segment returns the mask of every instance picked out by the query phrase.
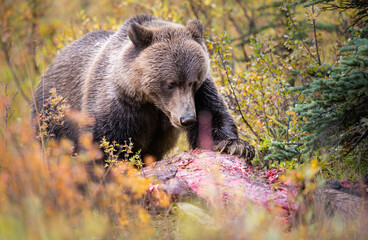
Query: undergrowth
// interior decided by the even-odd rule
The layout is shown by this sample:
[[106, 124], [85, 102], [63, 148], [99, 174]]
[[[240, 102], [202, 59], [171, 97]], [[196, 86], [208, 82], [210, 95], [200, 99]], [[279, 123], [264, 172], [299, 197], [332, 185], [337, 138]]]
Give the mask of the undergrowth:
[[[299, 106], [321, 96], [315, 91], [309, 99], [304, 90], [317, 79], [327, 80], [331, 70], [337, 68], [342, 56], [348, 56], [340, 51], [353, 37], [358, 44], [358, 37], [365, 25], [359, 22], [355, 32], [343, 29], [353, 22], [351, 12], [328, 11], [320, 3], [325, 1], [155, 1], [120, 1], [106, 0], [95, 3], [72, 1], [16, 1], [0, 1], [1, 52], [0, 137], [0, 239], [194, 239], [366, 239], [366, 217], [359, 221], [346, 222], [337, 217], [320, 224], [313, 221], [313, 211], [305, 214], [306, 222], [294, 228], [277, 222], [277, 209], [261, 209], [248, 202], [225, 202], [213, 191], [214, 203], [210, 206], [193, 201], [171, 203], [170, 198], [165, 192], [150, 193], [150, 186], [157, 184], [157, 180], [142, 177], [139, 169], [144, 165], [138, 154], [131, 153], [133, 143], [93, 142], [91, 134], [85, 133], [79, 139], [84, 150], [75, 155], [72, 142], [63, 139], [55, 141], [49, 130], [51, 124], [62, 125], [64, 116], [83, 126], [89, 124], [89, 119], [79, 113], [68, 110], [67, 103], [54, 92], [45, 102], [48, 112], [39, 111], [39, 135], [35, 136], [30, 124], [28, 103], [32, 102], [32, 88], [59, 50], [87, 32], [100, 29], [116, 30], [128, 16], [146, 13], [152, 14], [176, 22], [185, 23], [188, 18], [199, 18], [207, 27], [207, 46], [211, 55], [213, 75], [235, 118], [242, 138], [252, 143], [258, 150], [254, 163], [272, 168], [287, 168], [282, 180], [305, 185], [296, 201], [300, 201], [329, 178], [357, 180], [367, 173], [366, 144], [355, 147], [356, 140], [366, 133], [366, 115], [359, 119], [358, 138], [354, 135], [343, 148], [326, 146], [318, 143], [311, 153], [305, 140], [312, 134], [299, 127], [309, 119], [296, 111]], [[107, 157], [107, 167], [90, 160], [101, 158], [104, 153]], [[349, 132], [355, 128], [344, 125], [335, 127]], [[187, 143], [180, 143], [176, 151], [187, 149]], [[357, 66], [359, 71], [365, 71], [366, 65]], [[342, 155], [350, 146], [354, 151]], [[154, 214], [151, 209], [159, 209]]]
[[[317, 237], [321, 239], [345, 239], [354, 234], [355, 239], [363, 239], [366, 233], [362, 227], [362, 222], [346, 222], [338, 218], [331, 219], [320, 226], [315, 224], [312, 218], [307, 219], [307, 223], [293, 228], [288, 224], [283, 223], [279, 217], [279, 209], [272, 207], [268, 209], [262, 208], [249, 202], [243, 202], [235, 197], [230, 201], [223, 199], [217, 189], [208, 189], [210, 203], [206, 204], [193, 200], [181, 202], [171, 202], [169, 195], [159, 191], [151, 193], [150, 187], [158, 183], [155, 179], [144, 178], [140, 173], [140, 169], [132, 166], [132, 160], [119, 159], [120, 153], [131, 153], [131, 144], [120, 145], [114, 142], [110, 143], [104, 140], [99, 147], [88, 133], [82, 135], [80, 141], [85, 151], [73, 156], [73, 144], [67, 140], [56, 141], [49, 139], [42, 146], [34, 135], [28, 121], [14, 121], [5, 128], [7, 140], [2, 133], [0, 144], [0, 164], [1, 168], [0, 183], [0, 239], [150, 239], [154, 238], [177, 239], [196, 239], [200, 238], [211, 239], [313, 239]], [[294, 184], [304, 182], [306, 187], [296, 200], [297, 202], [322, 183], [314, 180], [321, 169], [316, 159], [310, 164], [286, 174], [282, 180]], [[103, 150], [110, 160], [108, 167], [92, 162], [91, 159], [100, 158]], [[1, 110], [3, 110], [9, 98], [1, 98]], [[2, 121], [5, 111], [0, 111]]]

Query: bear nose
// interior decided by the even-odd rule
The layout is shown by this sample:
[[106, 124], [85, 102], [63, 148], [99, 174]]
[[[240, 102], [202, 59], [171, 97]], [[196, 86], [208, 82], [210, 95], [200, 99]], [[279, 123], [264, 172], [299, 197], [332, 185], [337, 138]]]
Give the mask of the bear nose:
[[192, 125], [197, 121], [195, 116], [183, 116], [185, 117], [181, 117], [180, 120], [181, 125], [187, 127]]

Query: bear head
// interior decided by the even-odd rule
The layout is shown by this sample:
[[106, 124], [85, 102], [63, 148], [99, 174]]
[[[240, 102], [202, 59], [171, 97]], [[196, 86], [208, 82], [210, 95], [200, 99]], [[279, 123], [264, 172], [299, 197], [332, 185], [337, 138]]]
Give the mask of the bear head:
[[209, 68], [209, 57], [204, 43], [203, 30], [203, 25], [197, 20], [189, 20], [186, 26], [166, 22], [161, 20], [161, 22], [151, 23], [151, 25], [141, 25], [137, 23], [132, 23], [128, 30], [128, 35], [134, 47], [138, 52], [135, 62], [135, 80], [139, 79], [139, 87], [141, 92], [149, 102], [153, 103], [160, 110], [169, 118], [172, 125], [178, 128], [188, 127], [192, 125], [197, 121], [194, 96], [199, 87], [203, 84]]

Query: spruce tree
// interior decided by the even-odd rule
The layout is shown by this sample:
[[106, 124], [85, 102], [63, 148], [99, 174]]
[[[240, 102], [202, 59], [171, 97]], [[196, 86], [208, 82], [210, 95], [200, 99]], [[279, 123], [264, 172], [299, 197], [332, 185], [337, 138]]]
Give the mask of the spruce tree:
[[314, 150], [327, 146], [331, 153], [336, 153], [340, 155], [345, 156], [352, 152], [361, 160], [367, 161], [368, 157], [368, 52], [368, 22], [365, 20], [365, 27], [358, 29], [350, 30], [352, 36], [345, 47], [340, 48], [341, 58], [335, 66], [330, 66], [324, 65], [310, 72], [314, 80], [305, 88], [303, 93], [306, 97], [305, 101], [295, 107], [294, 111], [299, 114], [300, 125], [302, 129], [306, 134], [303, 139], [308, 150]]

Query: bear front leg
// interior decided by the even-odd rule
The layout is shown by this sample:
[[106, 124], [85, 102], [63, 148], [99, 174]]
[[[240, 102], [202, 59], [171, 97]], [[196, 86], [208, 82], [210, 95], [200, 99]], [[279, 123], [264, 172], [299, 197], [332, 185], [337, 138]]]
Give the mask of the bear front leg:
[[195, 100], [196, 110], [198, 118], [198, 122], [193, 126], [188, 129], [188, 138], [192, 148], [200, 148], [211, 149], [218, 152], [241, 156], [246, 158], [249, 163], [254, 157], [256, 149], [246, 141], [239, 139], [237, 128], [228, 108], [219, 92], [214, 82], [208, 73], [202, 86], [199, 88], [195, 94]]

